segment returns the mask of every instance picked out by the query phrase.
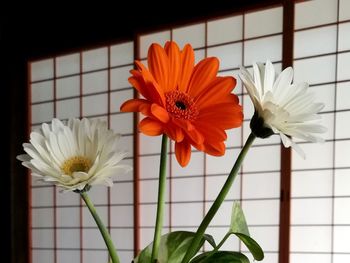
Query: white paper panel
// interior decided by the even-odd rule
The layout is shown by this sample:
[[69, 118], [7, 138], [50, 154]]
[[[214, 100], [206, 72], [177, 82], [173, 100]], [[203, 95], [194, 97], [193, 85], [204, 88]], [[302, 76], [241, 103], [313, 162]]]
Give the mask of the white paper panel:
[[32, 208], [31, 212], [32, 214], [32, 227], [53, 227], [54, 218], [53, 215], [53, 209], [51, 208]]
[[245, 38], [249, 38], [254, 37], [278, 33], [282, 32], [282, 20], [283, 10], [281, 6], [276, 8], [270, 8], [262, 11], [254, 12], [246, 14], [245, 19]]
[[350, 254], [334, 254], [333, 257], [333, 263], [345, 263], [350, 262]]
[[32, 249], [32, 258], [33, 262], [40, 263], [54, 263], [54, 251], [52, 250], [40, 250]]
[[[332, 170], [319, 170], [317, 171], [297, 171], [299, 172], [293, 171], [292, 174], [292, 182], [291, 191], [292, 189], [291, 196], [294, 197], [301, 197], [332, 196], [332, 186], [333, 174]], [[315, 187], [315, 182], [317, 182], [317, 187]]]
[[345, 111], [347, 112], [338, 112], [336, 115], [336, 139], [350, 139], [350, 126], [348, 122], [348, 121], [350, 117], [350, 111]]
[[337, 108], [335, 109], [339, 110], [350, 109], [350, 100], [348, 99], [350, 95], [350, 82], [344, 82], [342, 83], [338, 83], [337, 86], [337, 95], [336, 102]]
[[183, 48], [185, 44], [189, 43], [194, 48], [199, 48], [205, 46], [205, 24], [203, 23], [192, 25], [173, 29], [172, 36], [173, 40], [176, 41], [180, 48], [181, 49]]
[[204, 165], [203, 167], [204, 161], [204, 154], [201, 152], [192, 152], [191, 156], [191, 160], [189, 164], [185, 167], [181, 167], [176, 159], [176, 158], [175, 154], [172, 154], [172, 163], [171, 167], [172, 171], [172, 175], [173, 177], [177, 177], [184, 176], [185, 178], [190, 175], [193, 175], [202, 176], [204, 172]]
[[248, 225], [278, 225], [279, 223], [279, 200], [247, 200], [242, 202], [242, 206]]
[[350, 167], [350, 160], [348, 157], [350, 154], [350, 141], [346, 140], [348, 141], [337, 141], [335, 144], [335, 150], [336, 148], [335, 157], [335, 166], [338, 167]]
[[350, 249], [349, 245], [350, 241], [350, 226], [335, 226], [334, 229], [334, 252], [345, 253], [343, 252], [350, 253]]
[[79, 116], [80, 114], [80, 102], [79, 98], [75, 98], [77, 99], [72, 99], [57, 101], [56, 104], [57, 118], [62, 119], [75, 118]]
[[110, 47], [110, 66], [112, 67], [122, 65], [131, 64], [133, 63], [133, 59], [134, 45], [132, 41], [124, 43], [115, 45], [114, 45]]
[[331, 262], [331, 255], [329, 254], [304, 254], [306, 253], [299, 254], [295, 253], [291, 253], [290, 258], [290, 263], [296, 263], [305, 262], [309, 263], [313, 262], [322, 263], [327, 263]]
[[74, 74], [76, 74], [80, 72], [80, 56], [79, 52], [74, 54], [62, 56], [56, 58], [56, 76], [60, 77], [63, 76]]
[[83, 97], [83, 115], [85, 116], [89, 116], [102, 114], [106, 114], [107, 112], [107, 102], [108, 98], [107, 94], [100, 94], [102, 95], [87, 96]]
[[88, 250], [84, 250], [83, 253], [84, 263], [89, 263], [104, 262], [108, 262], [108, 252], [106, 251]]
[[89, 229], [85, 228], [84, 230], [83, 228], [83, 236], [84, 236], [83, 240], [83, 244], [82, 246], [87, 249], [103, 249], [107, 248], [104, 246], [106, 246], [104, 242], [101, 234], [98, 228], [93, 229]]
[[332, 143], [327, 142], [322, 144], [315, 144], [311, 143], [301, 144], [300, 145], [306, 156], [306, 159], [304, 159], [297, 154], [293, 152], [292, 157], [292, 169], [305, 169], [316, 168], [318, 169], [323, 168], [327, 168], [332, 167], [332, 160], [333, 156], [332, 151]]
[[118, 150], [127, 151], [128, 153], [127, 157], [130, 157], [134, 155], [133, 150], [134, 150], [133, 143], [133, 135], [124, 135], [120, 138], [118, 146]]
[[[206, 199], [209, 200], [214, 201], [225, 182], [227, 178], [228, 175], [216, 176], [217, 175], [213, 176], [207, 176], [205, 180], [206, 180]], [[236, 200], [240, 199], [241, 192], [240, 188], [241, 184], [240, 182], [241, 178], [241, 175], [237, 175], [231, 188], [226, 198], [226, 200], [234, 199]]]
[[120, 112], [120, 108], [123, 103], [128, 100], [133, 98], [133, 90], [131, 89], [127, 89], [129, 90], [124, 90], [110, 93], [110, 112], [113, 113]]
[[107, 91], [108, 87], [108, 75], [106, 70], [104, 71], [95, 72], [93, 73], [83, 74], [83, 94], [88, 94]]
[[198, 49], [200, 50], [196, 50], [194, 51], [195, 57], [195, 64], [199, 63], [201, 60], [205, 58], [205, 50], [203, 49]]
[[227, 149], [225, 155], [221, 157], [217, 157], [209, 155], [207, 157], [206, 165], [207, 171], [206, 169], [207, 174], [227, 174], [231, 170], [236, 159], [239, 153], [239, 149]]
[[56, 80], [56, 96], [58, 99], [63, 98], [77, 96], [81, 95], [80, 94], [80, 77], [78, 76], [74, 76], [72, 77], [60, 78]]
[[114, 130], [117, 133], [125, 134], [129, 134], [133, 133], [133, 113], [122, 113], [120, 114], [115, 114], [111, 115], [110, 120], [110, 128]]
[[[324, 54], [334, 52], [336, 51], [336, 47], [337, 27], [335, 26], [328, 26], [324, 27], [296, 32], [294, 36], [294, 57], [297, 58], [310, 56]], [[322, 45], [319, 44], [322, 43]]]
[[54, 60], [52, 59], [48, 59], [46, 60], [42, 60], [35, 62], [31, 63], [31, 81], [37, 81], [46, 79], [50, 79], [54, 77], [54, 69], [53, 64]]
[[[92, 201], [95, 205], [105, 205], [107, 202], [107, 187], [106, 187], [102, 185], [96, 185], [90, 189], [89, 192], [89, 196]], [[85, 207], [85, 204], [84, 205]]]
[[60, 248], [75, 249], [79, 249], [80, 245], [80, 229], [78, 228], [76, 229], [57, 229], [56, 234], [57, 232], [57, 247]]
[[111, 209], [111, 226], [116, 227], [132, 227], [134, 222], [130, 219], [133, 218], [133, 205], [124, 205], [122, 206], [111, 206], [110, 211]]
[[82, 58], [82, 68], [84, 72], [89, 71], [107, 68], [108, 64], [108, 48], [104, 47], [104, 48], [95, 49], [84, 52], [83, 51]]
[[[181, 203], [179, 204], [176, 203], [172, 204], [172, 225], [177, 226], [193, 226], [197, 227], [201, 223], [203, 216], [203, 204], [201, 203]], [[191, 211], [191, 213], [188, 212]]]
[[173, 202], [182, 201], [201, 201], [203, 198], [203, 186], [204, 180], [205, 179], [196, 177], [197, 178], [178, 178], [172, 181], [172, 200]]
[[350, 80], [350, 69], [349, 71], [350, 65], [350, 52], [346, 52], [348, 53], [343, 53], [338, 55], [338, 65], [337, 70], [338, 68], [337, 76], [338, 80]]
[[241, 142], [242, 130], [238, 128], [234, 129], [231, 130], [227, 131], [226, 130], [227, 135], [227, 139], [225, 143], [226, 145], [226, 147], [234, 147], [241, 146]]
[[72, 192], [61, 192], [59, 188], [56, 188], [56, 201], [57, 205], [71, 205], [75, 206], [80, 204], [80, 195], [76, 193]]
[[[41, 187], [39, 188], [32, 188], [32, 197], [31, 195], [32, 201], [32, 206], [38, 207], [43, 206], [53, 206], [53, 188], [51, 187]], [[45, 198], [41, 198], [44, 196], [45, 196]]]
[[214, 56], [218, 58], [220, 62], [220, 65], [219, 70], [236, 68], [240, 66], [242, 62], [242, 43], [234, 43], [236, 44], [231, 44], [220, 46], [209, 48], [208, 48], [207, 52], [207, 56], [210, 57]]
[[[90, 212], [87, 207], [84, 207], [82, 216], [83, 218], [83, 226], [86, 227], [96, 227], [96, 223], [93, 218]], [[108, 221], [108, 210], [107, 206], [98, 206], [96, 207], [95, 207], [97, 212], [99, 215], [102, 221], [106, 225]]]
[[242, 33], [243, 18], [242, 14], [237, 16], [234, 16], [226, 18], [213, 20], [208, 22], [207, 27], [207, 44], [210, 45], [225, 43], [233, 41], [241, 40], [243, 36]]
[[[56, 252], [57, 254], [57, 262], [60, 263], [65, 263], [70, 261], [75, 262], [79, 262], [80, 260], [80, 251], [78, 250], [74, 251], [64, 250], [60, 250]], [[38, 261], [33, 261], [36, 262]]]
[[[156, 203], [157, 201], [158, 187], [158, 178], [157, 178], [153, 180], [143, 180], [139, 182], [140, 184], [140, 198], [141, 202], [146, 204], [149, 203]], [[165, 201], [167, 202], [169, 201], [170, 191], [170, 184], [169, 180], [167, 180], [166, 187]]]
[[347, 209], [345, 209], [349, 206], [350, 202], [350, 198], [335, 198], [334, 203], [334, 222], [335, 224], [339, 224], [350, 225], [350, 211]]
[[115, 90], [122, 89], [129, 87], [131, 87], [131, 85], [128, 81], [128, 79], [131, 75], [129, 71], [134, 68], [131, 66], [125, 66], [127, 67], [122, 67], [113, 69], [112, 68], [110, 72], [111, 76], [111, 90]]
[[[270, 251], [278, 251], [279, 241], [279, 227], [273, 226], [266, 226], [258, 227], [250, 226], [249, 229], [250, 235], [260, 244], [264, 251], [272, 252]], [[242, 242], [242, 250], [244, 251], [248, 251], [248, 250]]]
[[349, 188], [350, 182], [350, 170], [348, 169], [338, 169], [340, 170], [335, 170], [335, 180], [334, 184], [335, 184], [334, 190], [334, 194], [337, 196], [350, 196], [350, 186]]
[[40, 104], [32, 105], [32, 123], [39, 123], [46, 122], [50, 122], [53, 117], [53, 103], [44, 103]]
[[335, 55], [325, 56], [320, 57], [301, 60], [294, 61], [294, 83], [307, 82], [310, 84], [316, 84], [328, 82], [333, 82], [335, 79]]
[[293, 199], [291, 207], [292, 207], [291, 212], [291, 224], [307, 224], [311, 225], [326, 224], [332, 224], [332, 198], [311, 198], [309, 199]]
[[339, 0], [339, 20], [341, 21], [350, 19], [350, 2], [347, 0]]
[[133, 182], [116, 182], [110, 192], [111, 194], [111, 204], [133, 204], [134, 191], [133, 188]]
[[272, 145], [274, 146], [256, 147], [252, 147], [249, 151], [244, 162], [243, 167], [245, 172], [270, 171], [275, 171], [280, 169], [280, 145]]
[[[114, 243], [118, 249], [118, 255], [120, 254], [119, 251], [121, 252], [123, 250], [131, 250], [129, 249], [134, 247], [133, 246], [134, 236], [133, 229], [128, 228], [125, 228], [121, 229], [112, 229], [111, 232], [111, 236]], [[130, 261], [133, 257], [132, 255], [128, 260]], [[124, 261], [127, 262], [129, 261]]]
[[[162, 136], [147, 136], [140, 133], [139, 137], [140, 139], [140, 154], [153, 154], [158, 153], [159, 155], [161, 150]], [[171, 143], [168, 143], [168, 149], [170, 144]]]
[[308, 1], [297, 3], [295, 7], [295, 29], [305, 28], [324, 24], [336, 22], [337, 18], [337, 0], [315, 0], [313, 1]]
[[79, 227], [80, 225], [80, 209], [77, 208], [79, 207], [58, 207], [60, 208], [56, 208], [56, 223], [58, 227]]
[[119, 251], [118, 254], [119, 257], [121, 262], [125, 262], [127, 263], [132, 259], [134, 258], [134, 254], [133, 249], [129, 249], [131, 248], [129, 247], [128, 251]]
[[54, 242], [54, 233], [53, 229], [32, 229], [32, 244], [33, 248], [53, 248]]
[[164, 46], [165, 42], [169, 40], [170, 40], [170, 31], [168, 30], [166, 31], [164, 31], [151, 34], [144, 35], [140, 37], [140, 56], [141, 58], [145, 58], [147, 55], [148, 50], [151, 44], [153, 43], [157, 43], [163, 46]]
[[244, 200], [246, 198], [279, 198], [280, 194], [280, 173], [260, 173], [256, 174], [245, 174], [243, 177], [243, 187], [242, 191]]
[[[140, 206], [140, 214], [142, 215], [140, 218], [140, 226], [154, 227], [156, 219], [156, 211], [157, 207], [156, 204], [143, 204], [141, 205]], [[168, 204], [165, 204], [164, 209], [164, 225], [167, 225], [167, 222], [169, 222], [169, 209]]]
[[[249, 96], [250, 95], [243, 95], [243, 99], [242, 102], [243, 106], [244, 120], [249, 120], [253, 117], [255, 110], [253, 103]], [[250, 130], [249, 128], [249, 132], [250, 134]]]
[[291, 252], [331, 252], [331, 234], [332, 228], [329, 226], [291, 226]]
[[[350, 23], [341, 23], [343, 24], [339, 24], [339, 30], [338, 47], [339, 51], [349, 50], [350, 48], [350, 36], [349, 38], [350, 32]], [[349, 8], [350, 10], [350, 5]], [[349, 12], [350, 14], [350, 11]]]
[[[140, 169], [140, 178], [142, 179], [146, 179], [144, 178], [150, 179], [150, 178], [154, 179], [158, 178], [159, 172], [159, 164], [160, 156], [158, 155], [154, 156], [141, 156], [139, 159], [140, 163], [140, 167], [142, 167], [142, 169]], [[169, 164], [169, 157], [167, 160], [167, 167]]]
[[254, 40], [247, 41], [245, 42], [244, 65], [252, 65], [253, 62], [259, 62], [264, 63], [268, 60], [273, 61], [280, 61], [282, 57], [282, 36], [278, 35], [278, 36], [267, 37]]
[[[335, 104], [334, 106], [335, 86], [334, 84], [328, 84], [326, 85], [312, 86], [309, 91], [313, 93], [316, 102], [321, 102], [325, 105], [321, 112], [334, 110]], [[337, 90], [337, 95], [339, 95], [339, 93]]]
[[31, 92], [32, 90], [31, 96], [31, 100], [33, 103], [38, 102], [44, 101], [53, 100], [53, 81], [44, 81], [46, 82], [41, 82], [35, 83], [31, 85]]

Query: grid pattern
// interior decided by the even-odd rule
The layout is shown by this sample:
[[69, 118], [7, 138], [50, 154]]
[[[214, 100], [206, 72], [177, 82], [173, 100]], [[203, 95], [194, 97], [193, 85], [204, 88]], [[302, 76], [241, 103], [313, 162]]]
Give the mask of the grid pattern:
[[304, 142], [302, 146], [306, 153], [307, 159], [303, 160], [293, 152], [292, 159], [292, 201], [291, 224], [291, 262], [345, 263], [350, 261], [349, 235], [350, 231], [350, 214], [348, 209], [350, 202], [350, 178], [349, 173], [350, 163], [349, 154], [350, 134], [348, 120], [350, 116], [350, 106], [348, 98], [350, 87], [350, 2], [346, 0], [319, 0], [300, 3], [296, 4], [295, 19], [294, 65], [295, 69], [295, 81], [308, 81], [317, 98], [326, 105], [322, 113], [323, 121], [328, 130], [325, 144], [313, 145]]
[[[122, 102], [133, 97], [133, 91], [127, 81], [129, 71], [133, 66], [134, 57], [133, 52], [134, 48], [133, 41], [119, 44], [36, 61], [30, 63], [31, 117], [32, 130], [38, 128], [41, 123], [50, 121], [55, 117], [65, 121], [71, 117], [80, 117], [99, 118], [107, 121], [110, 128], [122, 134], [119, 148], [128, 150], [130, 154], [124, 162], [133, 165], [133, 115], [129, 113], [121, 113], [119, 109]], [[32, 261], [36, 263], [85, 262], [108, 262], [108, 254], [101, 236], [88, 210], [82, 202], [77, 194], [71, 192], [67, 193], [60, 193], [56, 187], [38, 182], [33, 178], [31, 186], [31, 204], [32, 224], [31, 228], [32, 244]], [[133, 234], [134, 230], [133, 217], [133, 175], [129, 174], [115, 178], [115, 185], [112, 189], [102, 186], [94, 186], [89, 193], [91, 198], [104, 222], [107, 226], [118, 249], [122, 262], [129, 262], [134, 253]]]
[[[149, 45], [154, 42], [163, 44], [168, 40], [175, 40], [182, 49], [185, 43], [190, 43], [195, 50], [196, 62], [206, 57], [215, 56], [220, 60], [220, 75], [234, 75], [239, 82], [233, 93], [238, 95], [244, 108], [245, 119], [242, 128], [228, 131], [227, 149], [226, 154], [219, 158], [206, 155], [193, 149], [190, 164], [183, 170], [176, 161], [173, 143], [170, 143], [168, 170], [167, 192], [165, 224], [164, 232], [185, 229], [191, 231], [195, 231], [216, 197], [241, 149], [250, 132], [249, 123], [254, 111], [253, 107], [237, 76], [238, 70], [241, 64], [251, 69], [252, 62], [270, 59], [277, 67], [281, 69], [282, 49], [282, 7], [275, 7], [256, 12], [244, 13], [182, 27], [175, 28], [140, 36], [138, 54], [142, 62], [147, 63], [146, 58]], [[266, 253], [265, 262], [273, 263], [278, 261], [279, 208], [280, 188], [280, 142], [276, 135], [267, 140], [257, 140], [249, 153], [242, 169], [227, 199], [223, 204], [207, 232], [213, 235], [215, 239], [219, 241], [227, 231], [230, 219], [230, 213], [233, 200], [238, 200], [242, 203], [252, 235], [261, 243]], [[158, 167], [160, 156], [161, 137], [150, 137], [139, 134], [140, 150], [137, 156], [140, 163], [140, 227], [141, 247], [146, 246], [153, 239], [157, 194]], [[233, 238], [224, 245], [223, 249], [247, 251], [245, 247]]]

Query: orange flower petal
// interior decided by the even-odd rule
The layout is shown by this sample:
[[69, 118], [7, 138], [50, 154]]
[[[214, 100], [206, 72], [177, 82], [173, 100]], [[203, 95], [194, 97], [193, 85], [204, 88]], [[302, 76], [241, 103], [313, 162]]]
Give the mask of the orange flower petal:
[[195, 66], [189, 85], [187, 92], [194, 98], [198, 96], [216, 77], [216, 75], [218, 71], [219, 66], [219, 62], [217, 58], [213, 57], [209, 58], [207, 58], [202, 60]]
[[220, 100], [226, 99], [234, 88], [236, 84], [236, 79], [232, 77], [218, 77], [208, 85], [206, 89], [199, 94], [195, 100], [196, 100], [196, 105], [200, 108], [204, 107], [206, 105], [214, 104], [220, 102]]
[[178, 83], [178, 79], [180, 74], [181, 64], [181, 56], [180, 51], [178, 45], [174, 42], [167, 42], [165, 46], [165, 50], [169, 60], [169, 69], [168, 84], [164, 87], [164, 91], [166, 92], [177, 89], [176, 88]]
[[142, 99], [132, 99], [123, 103], [120, 108], [122, 112], [140, 112], [146, 116], [150, 116], [151, 114], [150, 108], [151, 106], [150, 102], [146, 100]]
[[219, 104], [208, 107], [202, 110], [200, 115], [198, 117], [197, 122], [203, 122], [212, 123], [221, 128], [228, 129], [238, 127], [242, 124], [243, 118], [242, 108], [240, 105], [228, 103], [223, 104]]
[[170, 122], [166, 124], [166, 133], [170, 138], [176, 142], [180, 142], [184, 139], [185, 135], [183, 131], [179, 126], [175, 125]]
[[211, 143], [205, 143], [205, 149], [204, 151], [209, 154], [215, 156], [221, 156], [225, 154], [225, 144], [222, 142], [215, 142]]
[[149, 70], [152, 75], [159, 85], [164, 92], [168, 84], [169, 68], [169, 60], [164, 49], [158, 44], [153, 43], [150, 47], [148, 51], [148, 64]]
[[198, 121], [197, 120], [195, 124], [194, 124], [197, 130], [198, 130], [202, 133], [206, 140], [219, 141], [224, 141], [227, 139], [227, 135], [224, 129], [220, 127], [219, 127], [213, 123], [205, 121], [200, 122]]
[[170, 118], [168, 112], [162, 107], [157, 104], [153, 103], [151, 106], [151, 111], [154, 116], [159, 120], [164, 123], [166, 123], [168, 122]]
[[186, 44], [181, 53], [181, 63], [180, 74], [178, 84], [178, 89], [185, 92], [187, 91], [189, 82], [191, 78], [194, 66], [194, 62], [195, 60], [194, 56], [194, 52], [191, 46], [192, 45]]
[[148, 117], [145, 117], [139, 124], [139, 130], [143, 133], [150, 136], [155, 136], [159, 135], [163, 133], [163, 128], [160, 122], [159, 122]]
[[135, 61], [135, 63], [140, 72], [143, 79], [143, 85], [144, 85], [143, 89], [147, 90], [148, 97], [146, 97], [147, 99], [152, 101], [161, 105], [165, 105], [165, 98], [163, 89], [160, 87], [152, 75], [142, 63], [138, 61]]
[[175, 143], [175, 153], [177, 160], [182, 167], [185, 167], [188, 163], [190, 159], [191, 155], [191, 145], [186, 141], [188, 140], [182, 140], [184, 141]]

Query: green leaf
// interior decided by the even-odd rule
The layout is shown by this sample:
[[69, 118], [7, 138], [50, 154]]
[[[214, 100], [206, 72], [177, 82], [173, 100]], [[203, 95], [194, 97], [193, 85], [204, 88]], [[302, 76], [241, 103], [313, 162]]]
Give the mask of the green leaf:
[[[187, 250], [190, 245], [192, 240], [195, 235], [195, 232], [183, 231], [177, 231], [162, 235], [159, 248], [158, 263], [177, 263], [181, 262], [186, 253]], [[133, 263], [150, 263], [151, 259], [152, 249], [153, 242], [144, 249], [141, 252], [134, 260]], [[202, 240], [197, 250], [198, 251], [206, 240], [215, 248], [215, 242], [212, 236], [208, 235], [205, 235]]]
[[199, 255], [190, 262], [192, 263], [250, 263], [248, 258], [243, 254], [239, 252], [221, 251], [216, 251], [214, 252], [206, 252], [202, 254]]
[[238, 202], [235, 202], [233, 206], [231, 219], [231, 223], [229, 233], [232, 234], [236, 235], [247, 247], [252, 254], [255, 260], [259, 261], [263, 260], [264, 256], [264, 253], [262, 249], [258, 243], [252, 238], [251, 238], [249, 233], [248, 228], [244, 214]]

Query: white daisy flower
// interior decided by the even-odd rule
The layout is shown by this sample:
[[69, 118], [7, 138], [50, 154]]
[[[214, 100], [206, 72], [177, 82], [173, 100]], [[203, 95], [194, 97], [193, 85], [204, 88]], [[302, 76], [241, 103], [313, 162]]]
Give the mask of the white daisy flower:
[[73, 190], [77, 191], [88, 190], [90, 186], [98, 184], [113, 185], [112, 176], [125, 173], [131, 170], [131, 166], [119, 163], [128, 153], [124, 151], [118, 151], [116, 148], [120, 136], [107, 128], [106, 122], [100, 120], [76, 119], [70, 119], [67, 126], [57, 119], [53, 119], [51, 125], [44, 123], [40, 130], [32, 132], [30, 136], [30, 143], [23, 143], [24, 150], [27, 154], [17, 156], [24, 166], [32, 170], [32, 175], [39, 177], [42, 181], [51, 182], [65, 190]]
[[324, 133], [327, 129], [320, 124], [320, 115], [317, 113], [324, 107], [324, 103], [315, 103], [313, 94], [308, 91], [308, 83], [292, 84], [293, 74], [293, 69], [289, 66], [276, 78], [275, 70], [271, 62], [267, 60], [266, 65], [253, 63], [253, 77], [245, 68], [241, 67], [239, 76], [242, 80], [255, 107], [255, 112], [250, 124], [252, 131], [257, 137], [264, 138], [268, 137], [273, 134], [279, 134], [285, 147], [292, 147], [304, 158], [306, 157], [300, 147], [295, 144], [289, 136], [313, 142], [320, 142], [325, 141], [316, 134]]

